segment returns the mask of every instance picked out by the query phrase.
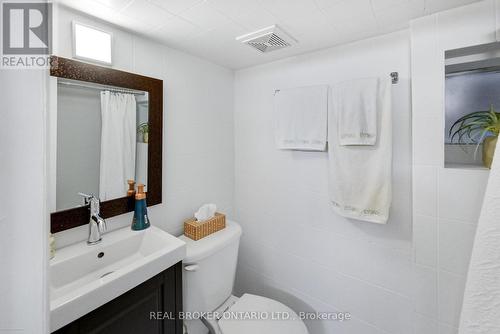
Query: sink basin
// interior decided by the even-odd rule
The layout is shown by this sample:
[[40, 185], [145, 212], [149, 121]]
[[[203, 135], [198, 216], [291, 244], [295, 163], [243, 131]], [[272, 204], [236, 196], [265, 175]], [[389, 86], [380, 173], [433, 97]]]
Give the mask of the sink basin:
[[102, 242], [96, 245], [88, 246], [85, 241], [57, 250], [56, 255], [50, 262], [50, 304], [51, 332], [58, 329], [117, 297], [136, 286], [182, 260], [186, 253], [186, 247], [183, 241], [158, 228], [152, 226], [144, 231], [133, 231], [128, 227], [104, 234]]

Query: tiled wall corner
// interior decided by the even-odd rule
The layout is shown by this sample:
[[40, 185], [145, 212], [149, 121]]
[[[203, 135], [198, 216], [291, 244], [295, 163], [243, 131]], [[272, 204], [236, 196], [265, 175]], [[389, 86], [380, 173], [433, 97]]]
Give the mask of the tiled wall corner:
[[466, 274], [472, 248], [475, 229], [482, 203], [488, 172], [484, 170], [444, 169], [444, 152], [443, 148], [444, 134], [444, 50], [493, 42], [497, 26], [496, 12], [498, 1], [488, 0], [414, 20], [411, 25], [413, 142], [413, 227], [416, 293], [415, 300], [416, 315], [414, 328], [416, 334], [425, 332], [444, 334], [456, 333], [459, 319]]

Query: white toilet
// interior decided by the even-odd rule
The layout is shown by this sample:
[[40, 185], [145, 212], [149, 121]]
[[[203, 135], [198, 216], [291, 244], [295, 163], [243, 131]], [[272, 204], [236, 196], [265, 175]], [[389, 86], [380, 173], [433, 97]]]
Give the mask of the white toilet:
[[237, 223], [228, 221], [224, 229], [200, 240], [194, 241], [184, 236], [180, 238], [187, 243], [187, 255], [183, 262], [184, 267], [183, 278], [183, 303], [185, 318], [197, 318], [201, 313], [205, 315], [199, 318], [205, 326], [198, 320], [184, 320], [185, 328], [188, 334], [198, 334], [207, 333], [207, 327], [211, 334], [308, 334], [306, 326], [297, 316], [295, 312], [285, 305], [269, 298], [249, 294], [245, 294], [239, 298], [233, 296], [232, 292], [236, 269], [241, 227]]

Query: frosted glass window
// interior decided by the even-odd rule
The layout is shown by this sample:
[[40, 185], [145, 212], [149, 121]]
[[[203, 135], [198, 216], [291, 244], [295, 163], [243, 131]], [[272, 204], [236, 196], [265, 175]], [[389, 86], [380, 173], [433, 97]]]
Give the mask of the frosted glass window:
[[73, 34], [74, 54], [74, 58], [96, 62], [111, 65], [112, 63], [112, 34], [92, 27], [75, 22], [73, 22]]
[[[445, 82], [445, 142], [450, 143], [449, 131], [453, 123], [461, 117], [472, 112], [489, 110], [491, 104], [495, 108], [496, 112], [500, 112], [500, 72], [467, 72], [456, 75], [447, 76]], [[468, 141], [466, 137], [464, 140], [467, 144]]]

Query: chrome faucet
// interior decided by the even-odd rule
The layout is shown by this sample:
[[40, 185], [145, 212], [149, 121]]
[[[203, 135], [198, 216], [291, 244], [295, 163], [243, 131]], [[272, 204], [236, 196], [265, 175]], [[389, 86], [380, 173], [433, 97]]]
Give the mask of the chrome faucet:
[[107, 227], [106, 222], [100, 215], [100, 202], [99, 198], [95, 197], [94, 195], [90, 195], [79, 193], [84, 199], [84, 205], [90, 205], [89, 233], [87, 244], [89, 245], [93, 245], [97, 244], [102, 241], [102, 234], [106, 231]]

